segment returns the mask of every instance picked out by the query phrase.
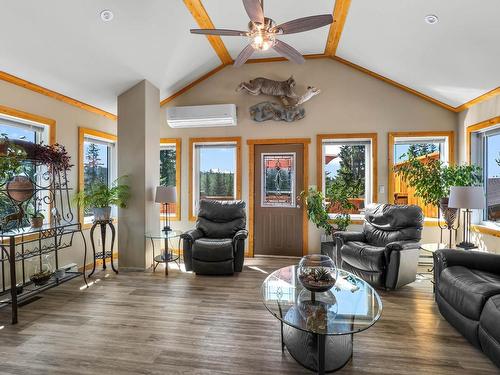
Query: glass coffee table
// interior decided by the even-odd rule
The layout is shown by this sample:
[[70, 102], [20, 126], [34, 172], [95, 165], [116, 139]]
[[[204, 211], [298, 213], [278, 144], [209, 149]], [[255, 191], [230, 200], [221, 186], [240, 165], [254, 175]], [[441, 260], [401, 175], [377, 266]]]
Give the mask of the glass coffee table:
[[[165, 263], [165, 275], [168, 276], [168, 262], [175, 262], [180, 270], [180, 246], [181, 240], [180, 236], [184, 232], [176, 230], [172, 230], [167, 232], [163, 231], [153, 232], [155, 233], [146, 233], [145, 236], [146, 239], [150, 239], [152, 246], [152, 257], [153, 259], [152, 266], [153, 271], [154, 273], [157, 267], [160, 263]], [[155, 240], [164, 240], [164, 249], [160, 254], [156, 255], [155, 252]], [[178, 244], [177, 253], [169, 244], [170, 240], [178, 239]]]
[[297, 266], [288, 266], [275, 271], [266, 278], [262, 285], [261, 291], [264, 304], [268, 311], [280, 321], [282, 350], [286, 348], [296, 361], [306, 368], [321, 374], [337, 370], [345, 366], [352, 356], [353, 344], [353, 334], [361, 332], [369, 328], [380, 318], [382, 310], [382, 303], [378, 294], [369, 284], [350, 273], [342, 270], [338, 270], [338, 278], [334, 287], [327, 292], [316, 293], [313, 299], [311, 292], [304, 288], [297, 277]]

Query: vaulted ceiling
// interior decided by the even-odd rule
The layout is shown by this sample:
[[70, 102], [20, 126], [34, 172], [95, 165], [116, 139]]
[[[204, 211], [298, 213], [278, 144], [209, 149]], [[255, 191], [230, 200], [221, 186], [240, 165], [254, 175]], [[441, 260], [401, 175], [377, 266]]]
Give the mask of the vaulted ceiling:
[[[241, 2], [237, 0], [53, 0], [49, 1], [29, 0], [18, 1], [0, 0], [0, 64], [1, 78], [14, 82], [19, 77], [36, 87], [40, 86], [111, 113], [116, 113], [116, 96], [144, 77], [160, 88], [164, 102], [190, 84], [230, 63], [247, 43], [244, 37], [207, 37], [188, 33], [190, 28], [213, 27], [246, 30], [248, 18]], [[335, 59], [451, 110], [459, 111], [471, 104], [500, 93], [500, 24], [497, 19], [500, 12], [500, 2], [496, 0], [475, 1], [463, 0], [265, 0], [265, 14], [279, 23], [303, 16], [333, 12], [335, 21], [332, 26], [280, 38], [306, 55]], [[112, 9], [115, 19], [105, 24], [98, 15], [104, 9]], [[255, 59], [277, 58], [276, 53], [269, 51], [253, 55]], [[440, 21], [432, 26], [424, 21], [424, 16], [436, 14]]]

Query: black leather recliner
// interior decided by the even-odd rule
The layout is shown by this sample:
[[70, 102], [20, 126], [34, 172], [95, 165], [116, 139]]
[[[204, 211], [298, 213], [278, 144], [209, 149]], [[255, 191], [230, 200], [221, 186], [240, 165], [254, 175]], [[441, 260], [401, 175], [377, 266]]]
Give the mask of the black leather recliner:
[[500, 368], [500, 255], [475, 251], [455, 250], [445, 249], [434, 252], [434, 264], [435, 298], [441, 313], [446, 320], [453, 326], [471, 343], [477, 348], [481, 350]]
[[416, 279], [421, 237], [424, 219], [422, 211], [418, 206], [393, 205], [385, 204], [373, 204], [368, 206], [365, 212], [365, 219], [362, 232], [336, 232], [334, 235], [336, 239], [337, 255], [341, 260], [342, 268], [360, 277], [374, 286], [389, 289], [395, 289], [412, 282]]
[[244, 259], [244, 244], [247, 237], [246, 223], [245, 202], [241, 201], [228, 201], [200, 200], [199, 211], [195, 229], [186, 232], [181, 235], [183, 242], [183, 252], [186, 271], [193, 271], [198, 274], [215, 275], [231, 274], [242, 271]]

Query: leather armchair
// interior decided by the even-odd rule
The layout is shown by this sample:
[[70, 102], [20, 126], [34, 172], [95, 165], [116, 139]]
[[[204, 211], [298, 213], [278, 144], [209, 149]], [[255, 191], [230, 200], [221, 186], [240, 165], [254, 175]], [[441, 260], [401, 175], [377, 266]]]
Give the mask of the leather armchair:
[[476, 251], [454, 250], [446, 249], [434, 252], [434, 262], [435, 298], [441, 313], [446, 320], [453, 326], [473, 345], [484, 352], [500, 368], [500, 255]]
[[384, 204], [373, 204], [368, 206], [365, 212], [365, 219], [362, 232], [335, 232], [337, 251], [337, 256], [341, 261], [342, 268], [357, 275], [376, 287], [382, 287], [388, 289], [396, 289], [414, 281], [416, 277], [420, 246], [419, 242], [421, 238], [424, 217], [421, 209], [417, 206], [394, 205]]
[[201, 200], [196, 227], [182, 234], [184, 263], [187, 271], [193, 271], [198, 274], [210, 274], [214, 275], [229, 274], [242, 271], [244, 259], [244, 246], [248, 233], [246, 229], [245, 201], [225, 201]]

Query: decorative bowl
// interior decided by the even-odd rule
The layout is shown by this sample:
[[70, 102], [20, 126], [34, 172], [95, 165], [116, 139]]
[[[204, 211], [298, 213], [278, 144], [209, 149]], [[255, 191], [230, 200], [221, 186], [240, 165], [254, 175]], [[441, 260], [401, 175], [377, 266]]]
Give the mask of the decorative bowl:
[[30, 280], [37, 286], [42, 286], [46, 284], [50, 279], [51, 278], [53, 273], [50, 271], [42, 271], [44, 272], [40, 272], [33, 274], [30, 278]]
[[317, 293], [325, 292], [332, 288], [335, 284], [337, 279], [337, 269], [332, 259], [326, 255], [318, 254], [311, 254], [303, 257], [299, 263], [297, 274], [300, 282], [306, 289], [312, 292], [319, 292]]

